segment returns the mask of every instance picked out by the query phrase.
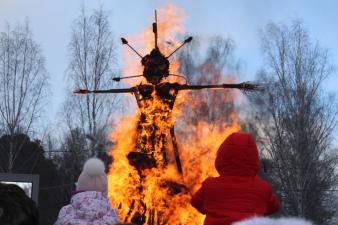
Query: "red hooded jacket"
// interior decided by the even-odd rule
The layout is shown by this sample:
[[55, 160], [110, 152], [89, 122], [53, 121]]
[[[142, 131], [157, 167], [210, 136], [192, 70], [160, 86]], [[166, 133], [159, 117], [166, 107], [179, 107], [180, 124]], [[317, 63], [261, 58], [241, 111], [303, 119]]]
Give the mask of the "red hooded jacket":
[[223, 142], [218, 151], [215, 162], [215, 166], [220, 176], [218, 177], [209, 177], [202, 183], [202, 187], [194, 194], [191, 200], [192, 206], [202, 213], [207, 215], [203, 225], [229, 225], [234, 222], [251, 217], [255, 215], [260, 216], [272, 214], [278, 211], [279, 207], [279, 202], [274, 194], [270, 185], [257, 176], [259, 169], [259, 160], [257, 147], [253, 138], [250, 134], [242, 133], [233, 133]]

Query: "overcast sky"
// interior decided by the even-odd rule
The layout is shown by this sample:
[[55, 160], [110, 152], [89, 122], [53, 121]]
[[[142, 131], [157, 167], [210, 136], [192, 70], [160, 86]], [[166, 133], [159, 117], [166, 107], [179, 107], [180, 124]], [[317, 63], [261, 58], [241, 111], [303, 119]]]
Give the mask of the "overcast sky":
[[[189, 34], [209, 37], [215, 34], [233, 38], [236, 45], [236, 55], [246, 64], [241, 78], [246, 79], [252, 79], [262, 64], [258, 33], [261, 28], [269, 22], [289, 22], [293, 19], [301, 19], [310, 33], [312, 40], [318, 41], [329, 50], [333, 64], [338, 64], [338, 0], [282, 0], [278, 1], [268, 0], [184, 0], [179, 1], [170, 1], [175, 4], [185, 12], [186, 18], [184, 25], [186, 30]], [[88, 11], [102, 5], [105, 10], [109, 12], [109, 17], [114, 35], [117, 41], [119, 37], [139, 33], [152, 23], [154, 10], [166, 5], [169, 1], [151, 0], [125, 1], [127, 0], [89, 0], [0, 0], [0, 31], [3, 30], [6, 21], [13, 25], [17, 22], [23, 22], [28, 18], [36, 41], [41, 45], [43, 53], [47, 60], [46, 66], [51, 78], [51, 88], [53, 95], [49, 101], [49, 120], [53, 120], [65, 96], [65, 73], [69, 59], [67, 51], [67, 45], [70, 39], [70, 28], [73, 21], [79, 14], [79, 10], [84, 3]], [[338, 84], [337, 72], [327, 83], [329, 90], [334, 91]], [[117, 52], [121, 55], [121, 47], [118, 45]]]

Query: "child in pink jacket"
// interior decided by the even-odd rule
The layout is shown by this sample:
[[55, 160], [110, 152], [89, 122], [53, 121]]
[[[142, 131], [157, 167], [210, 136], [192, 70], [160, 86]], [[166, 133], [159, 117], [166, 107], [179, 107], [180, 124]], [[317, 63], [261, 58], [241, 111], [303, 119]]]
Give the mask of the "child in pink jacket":
[[100, 159], [92, 158], [87, 160], [85, 164], [82, 172], [78, 180], [75, 195], [72, 196], [70, 204], [63, 207], [60, 211], [55, 225], [111, 225], [121, 223], [115, 209], [111, 208], [107, 195], [107, 177], [105, 173], [105, 167], [103, 162]]

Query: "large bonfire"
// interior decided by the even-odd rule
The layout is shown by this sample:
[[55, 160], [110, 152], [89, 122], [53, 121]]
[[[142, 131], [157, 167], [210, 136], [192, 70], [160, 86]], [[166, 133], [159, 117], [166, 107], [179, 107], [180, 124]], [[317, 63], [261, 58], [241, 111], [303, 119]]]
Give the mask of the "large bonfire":
[[[203, 224], [204, 217], [190, 206], [190, 197], [200, 186], [203, 180], [209, 176], [218, 176], [213, 164], [218, 146], [231, 133], [240, 129], [236, 114], [232, 114], [231, 123], [221, 128], [216, 128], [205, 122], [199, 122], [192, 124], [184, 124], [186, 132], [183, 139], [179, 139], [179, 152], [183, 170], [182, 174], [178, 172], [170, 137], [170, 129], [173, 125], [180, 126], [180, 120], [184, 114], [184, 104], [198, 105], [198, 102], [192, 103], [188, 93], [179, 93], [174, 110], [167, 106], [159, 96], [153, 94], [151, 98], [144, 100], [142, 106], [132, 114], [124, 117], [110, 137], [116, 144], [111, 150], [111, 154], [114, 160], [108, 175], [109, 183], [109, 198], [113, 206], [117, 208], [121, 220], [125, 222], [134, 222], [142, 224], [168, 224], [172, 225], [179, 224]], [[166, 42], [171, 41], [170, 49], [162, 49], [164, 54], [168, 55], [172, 49], [180, 44], [175, 38], [185, 32], [182, 26], [184, 15], [175, 5], [170, 4], [158, 11], [159, 17], [158, 25], [159, 35], [159, 46], [166, 46]], [[138, 169], [130, 163], [127, 156], [131, 152], [139, 151], [152, 147], [156, 166]], [[136, 37], [128, 37], [131, 42], [138, 44], [137, 48], [144, 52], [149, 52], [154, 45], [148, 40], [152, 40], [152, 32], [150, 28]], [[131, 52], [125, 52], [127, 66], [124, 72], [126, 75], [135, 74], [142, 74], [142, 68], [137, 58], [130, 56]], [[174, 58], [170, 65], [170, 73], [178, 74], [180, 62]], [[168, 151], [163, 156], [163, 147]], [[173, 83], [177, 80], [168, 80]]]

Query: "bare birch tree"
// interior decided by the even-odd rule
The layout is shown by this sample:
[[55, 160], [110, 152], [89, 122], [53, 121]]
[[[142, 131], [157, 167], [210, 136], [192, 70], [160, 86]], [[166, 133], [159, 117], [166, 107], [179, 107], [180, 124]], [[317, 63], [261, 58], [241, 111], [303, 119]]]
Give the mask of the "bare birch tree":
[[[72, 33], [71, 40], [69, 44], [69, 50], [71, 58], [69, 66], [69, 77], [73, 90], [77, 88], [94, 89], [104, 89], [113, 88], [114, 84], [112, 80], [115, 63], [115, 47], [111, 29], [109, 24], [107, 15], [102, 9], [96, 10], [88, 16], [83, 8], [80, 15], [76, 20], [72, 28]], [[109, 128], [109, 118], [112, 112], [117, 106], [117, 95], [96, 95], [76, 96], [71, 93], [65, 104], [65, 113], [68, 126], [72, 129], [81, 128], [88, 138], [90, 144], [89, 149], [107, 142], [107, 128]]]
[[337, 106], [334, 101], [326, 96], [323, 87], [324, 80], [333, 72], [333, 68], [330, 64], [327, 51], [318, 45], [311, 42], [308, 34], [301, 22], [294, 22], [289, 26], [272, 24], [268, 24], [262, 32], [262, 46], [266, 61], [264, 69], [260, 74], [260, 80], [267, 83], [267, 89], [265, 94], [258, 97], [256, 102], [258, 106], [259, 118], [264, 122], [262, 126], [266, 139], [267, 158], [272, 161], [268, 174], [275, 184], [281, 199], [282, 207], [282, 213], [289, 215], [304, 217], [313, 221], [317, 224], [329, 224], [334, 212], [332, 201], [335, 197], [333, 190], [337, 183], [337, 177], [335, 173], [337, 162], [337, 157], [329, 153], [332, 136], [337, 120]]
[[6, 31], [0, 33], [0, 100], [0, 134], [10, 135], [10, 145], [9, 149], [3, 149], [0, 145], [1, 157], [8, 158], [8, 168], [0, 168], [4, 171], [12, 172], [16, 159], [22, 150], [23, 143], [17, 143], [14, 136], [18, 133], [28, 134], [32, 130], [32, 126], [37, 120], [41, 114], [42, 110], [44, 97], [47, 92], [48, 77], [45, 67], [45, 60], [42, 55], [40, 47], [33, 39], [28, 23], [24, 25], [18, 25], [12, 30], [8, 24]]

